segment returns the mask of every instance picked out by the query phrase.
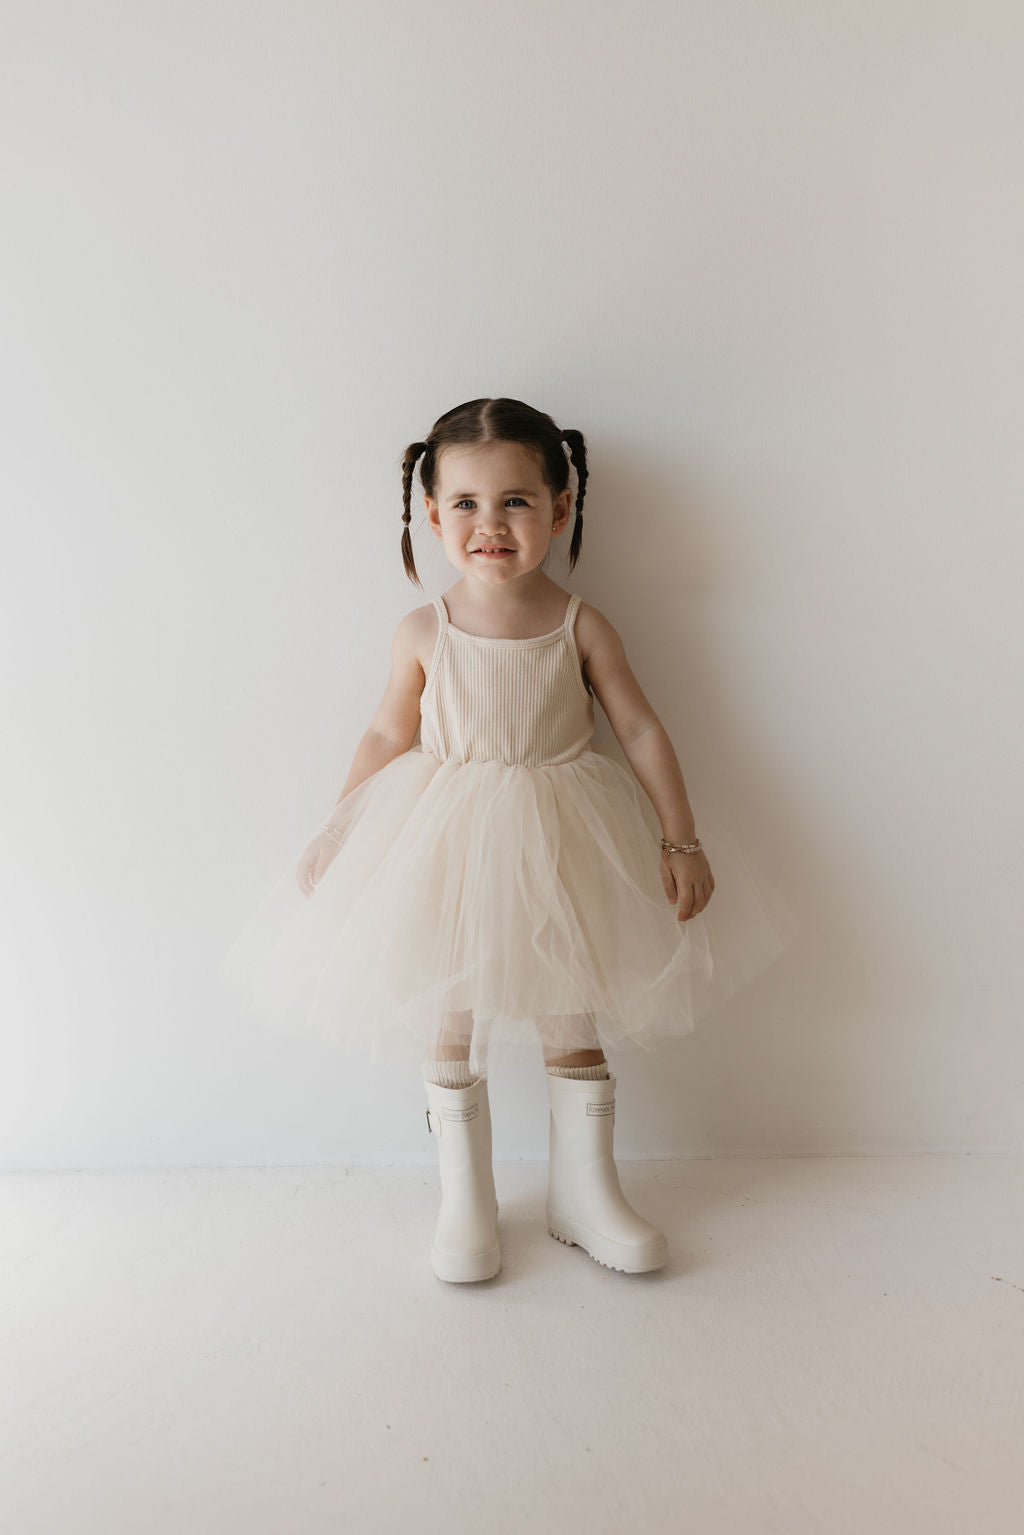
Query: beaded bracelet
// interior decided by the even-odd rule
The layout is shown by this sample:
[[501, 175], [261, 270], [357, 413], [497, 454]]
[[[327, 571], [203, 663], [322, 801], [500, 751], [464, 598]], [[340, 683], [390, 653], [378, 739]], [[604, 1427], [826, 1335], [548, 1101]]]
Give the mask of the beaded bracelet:
[[[692, 844], [686, 844], [678, 845], [672, 844], [662, 837], [661, 842], [662, 849], [670, 853], [691, 853], [702, 849], [702, 844], [699, 838]], [[325, 832], [340, 846], [343, 840], [339, 833], [326, 821], [321, 824], [320, 829]]]

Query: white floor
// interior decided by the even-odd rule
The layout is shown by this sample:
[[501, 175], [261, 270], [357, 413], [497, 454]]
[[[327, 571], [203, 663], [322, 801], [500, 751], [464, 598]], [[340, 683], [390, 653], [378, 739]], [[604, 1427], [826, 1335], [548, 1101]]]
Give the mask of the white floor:
[[432, 1275], [428, 1250], [439, 1194], [435, 1167], [12, 1174], [0, 1180], [3, 1369], [0, 1384], [0, 1527], [6, 1535], [345, 1535], [576, 1531], [761, 1535], [959, 1535], [1020, 1530], [1024, 1513], [1024, 1160], [1010, 1156], [958, 1156], [619, 1162], [623, 1187], [637, 1208], [670, 1235], [670, 1265], [655, 1274], [624, 1276], [549, 1238], [544, 1222], [545, 1163], [496, 1164], [504, 1269], [483, 1285], [446, 1285]]

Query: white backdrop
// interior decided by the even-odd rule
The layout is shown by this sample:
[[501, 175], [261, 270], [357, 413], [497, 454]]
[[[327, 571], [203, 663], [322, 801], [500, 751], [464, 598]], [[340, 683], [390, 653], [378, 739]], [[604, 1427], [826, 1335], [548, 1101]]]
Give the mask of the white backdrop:
[[[582, 562], [568, 578], [562, 539], [549, 572], [606, 613], [677, 748], [700, 830], [702, 806], [719, 816], [803, 916], [799, 946], [705, 1030], [650, 1058], [617, 1060], [620, 1156], [1020, 1148], [1022, 1141], [1021, 505], [1023, 16], [1013, 3], [811, 3], [470, 4], [12, 3], [3, 3], [2, 472], [4, 511], [3, 989], [0, 1166], [22, 1168], [434, 1160], [420, 1081], [352, 1060], [318, 1039], [271, 1037], [224, 1006], [214, 968], [238, 924], [334, 799], [386, 683], [396, 622], [456, 578], [424, 526], [418, 483], [413, 529], [423, 593], [402, 573], [400, 453], [446, 408], [481, 394], [523, 397], [587, 436], [591, 456]], [[536, 1069], [492, 1081], [495, 1156], [545, 1156], [547, 1109], [539, 1050]]]

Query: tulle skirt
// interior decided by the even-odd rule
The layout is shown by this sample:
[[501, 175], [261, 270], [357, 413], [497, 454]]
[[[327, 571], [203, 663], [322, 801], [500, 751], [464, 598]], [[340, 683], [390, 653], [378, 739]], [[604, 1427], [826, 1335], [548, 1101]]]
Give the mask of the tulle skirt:
[[443, 762], [417, 745], [363, 781], [331, 813], [343, 842], [311, 894], [303, 894], [291, 864], [267, 892], [221, 959], [217, 973], [251, 1015], [278, 1029], [310, 1030], [373, 1062], [420, 1063], [442, 1046], [469, 1047], [471, 1068], [485, 1075], [502, 1059], [542, 1050], [545, 1058], [581, 1049], [651, 1049], [685, 1034], [773, 964], [794, 940], [801, 922], [776, 889], [743, 858], [731, 837], [702, 809], [698, 829], [716, 887], [704, 912], [682, 923], [661, 882], [660, 824], [650, 801], [624, 766], [589, 746], [567, 763], [540, 766], [476, 760]]

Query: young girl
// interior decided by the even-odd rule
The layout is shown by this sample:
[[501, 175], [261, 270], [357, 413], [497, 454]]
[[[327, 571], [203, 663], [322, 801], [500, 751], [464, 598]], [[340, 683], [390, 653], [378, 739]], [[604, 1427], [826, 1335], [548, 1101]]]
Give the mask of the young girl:
[[[573, 506], [566, 446], [578, 479], [568, 567], [578, 563], [588, 471], [583, 436], [519, 400], [482, 398], [449, 410], [403, 457], [403, 554], [407, 575], [418, 584], [409, 529], [413, 472], [418, 462], [431, 533], [460, 577], [445, 594], [405, 615], [393, 636], [391, 677], [335, 807], [251, 917], [221, 963], [220, 976], [243, 993], [250, 1009], [274, 1024], [305, 1025], [375, 1061], [420, 1063], [427, 1096], [427, 1126], [438, 1139], [442, 1201], [431, 1252], [435, 1274], [449, 1282], [490, 1278], [501, 1267], [486, 1077], [498, 1059], [542, 1047], [550, 1099], [547, 1219], [551, 1235], [626, 1273], [658, 1268], [668, 1259], [665, 1237], [625, 1201], [613, 1156], [614, 1083], [604, 1050], [645, 1049], [682, 1035], [774, 961], [800, 929], [793, 911], [744, 861], [721, 828], [708, 833], [719, 879], [700, 840], [673, 745], [632, 673], [617, 631], [597, 609], [561, 588], [544, 571], [551, 541], [565, 532]], [[633, 771], [591, 747], [596, 696]]]

